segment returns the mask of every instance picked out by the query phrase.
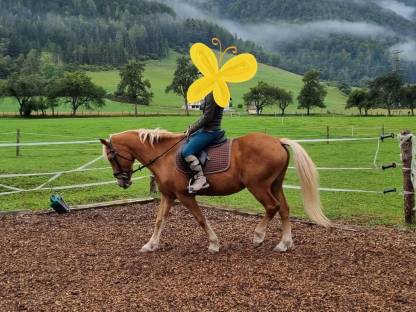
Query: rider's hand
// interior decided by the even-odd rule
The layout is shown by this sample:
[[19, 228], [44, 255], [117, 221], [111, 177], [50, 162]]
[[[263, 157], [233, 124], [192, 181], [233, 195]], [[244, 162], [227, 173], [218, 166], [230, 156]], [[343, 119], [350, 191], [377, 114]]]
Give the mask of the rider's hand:
[[190, 128], [189, 126], [185, 132], [185, 136], [188, 137], [190, 136]]

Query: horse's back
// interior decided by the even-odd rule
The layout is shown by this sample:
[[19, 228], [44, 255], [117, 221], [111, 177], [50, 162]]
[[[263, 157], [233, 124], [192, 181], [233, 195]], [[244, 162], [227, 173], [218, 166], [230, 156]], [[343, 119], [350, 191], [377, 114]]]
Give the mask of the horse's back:
[[273, 175], [287, 168], [289, 160], [289, 154], [285, 147], [280, 142], [278, 138], [262, 133], [251, 133], [235, 139], [234, 141], [232, 153], [233, 153], [233, 161], [237, 163], [240, 170], [245, 176], [250, 175], [250, 176], [255, 175], [264, 178], [271, 174]]
[[233, 148], [233, 152], [240, 153], [249, 158], [255, 158], [262, 157], [266, 160], [270, 157], [275, 160], [279, 159], [285, 162], [287, 161], [288, 155], [287, 150], [278, 138], [262, 133], [258, 133], [254, 132], [234, 139], [235, 148]]

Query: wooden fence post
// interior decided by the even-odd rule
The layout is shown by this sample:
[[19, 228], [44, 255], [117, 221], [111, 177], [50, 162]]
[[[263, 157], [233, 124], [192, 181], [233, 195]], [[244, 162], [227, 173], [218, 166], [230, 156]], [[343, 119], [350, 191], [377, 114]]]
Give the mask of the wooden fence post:
[[155, 178], [152, 174], [150, 177], [150, 193], [153, 194], [157, 193], [158, 192], [157, 185], [155, 179]]
[[326, 134], [327, 138], [327, 144], [329, 144], [329, 134], [330, 136], [329, 131], [329, 126], [326, 127], [327, 136]]
[[20, 129], [17, 129], [16, 136], [16, 157], [20, 156], [20, 144], [19, 146], [20, 140]]
[[415, 206], [415, 202], [414, 189], [412, 181], [412, 138], [413, 136], [409, 130], [404, 130], [406, 131], [401, 132], [400, 139], [401, 157], [403, 164], [402, 170], [403, 172], [403, 187], [405, 222], [409, 224], [414, 224], [416, 220], [415, 219], [415, 212], [414, 210]]

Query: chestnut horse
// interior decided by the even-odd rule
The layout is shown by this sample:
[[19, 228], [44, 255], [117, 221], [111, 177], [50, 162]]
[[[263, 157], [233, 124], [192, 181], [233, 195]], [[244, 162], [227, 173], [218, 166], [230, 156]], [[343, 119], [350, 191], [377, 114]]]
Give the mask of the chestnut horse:
[[[303, 192], [304, 208], [308, 216], [316, 223], [326, 227], [330, 226], [330, 222], [322, 212], [318, 188], [318, 176], [315, 165], [306, 152], [299, 144], [288, 139], [279, 139], [260, 133], [252, 133], [233, 140], [231, 152], [231, 163], [229, 168], [226, 172], [212, 174], [207, 176], [210, 186], [197, 195], [220, 196], [233, 194], [247, 188], [264, 207], [265, 215], [255, 228], [253, 242], [255, 246], [260, 246], [264, 240], [267, 226], [278, 211], [280, 215], [282, 224], [282, 239], [273, 250], [283, 252], [293, 248], [293, 244], [289, 216], [289, 208], [282, 187], [289, 162], [289, 154], [286, 147], [290, 147], [294, 154], [294, 161], [301, 184], [301, 188]], [[158, 211], [153, 234], [150, 239], [142, 248], [141, 252], [149, 252], [157, 250], [159, 246], [160, 236], [171, 207], [176, 199], [189, 209], [208, 236], [210, 252], [219, 252], [219, 240], [199, 207], [194, 194], [188, 194], [188, 177], [175, 169], [175, 157], [180, 148], [181, 143], [185, 138], [185, 134], [176, 134], [160, 129], [139, 129], [111, 135], [109, 140], [100, 140], [104, 146], [103, 154], [110, 162], [120, 187], [126, 188], [131, 185], [131, 177], [133, 173], [133, 164], [136, 159], [151, 171], [154, 176], [161, 194], [160, 207]]]

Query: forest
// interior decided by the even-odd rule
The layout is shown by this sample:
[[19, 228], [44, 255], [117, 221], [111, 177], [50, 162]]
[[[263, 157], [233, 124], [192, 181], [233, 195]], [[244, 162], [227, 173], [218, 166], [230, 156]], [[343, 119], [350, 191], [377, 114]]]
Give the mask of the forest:
[[51, 53], [57, 61], [73, 64], [86, 64], [119, 66], [134, 58], [139, 59], [145, 59], [149, 58], [158, 59], [165, 57], [171, 48], [181, 52], [187, 50], [190, 43], [197, 41], [209, 42], [214, 35], [220, 37], [224, 44], [238, 44], [241, 51], [248, 51], [254, 53], [261, 62], [277, 65], [279, 60], [277, 56], [266, 52], [254, 43], [240, 40], [224, 29], [209, 22], [191, 19], [178, 19], [171, 8], [163, 4], [152, 1], [134, 0], [89, 0], [85, 1], [79, 0], [64, 1], [60, 0], [41, 1], [31, 0], [0, 0], [0, 78], [5, 78], [11, 58], [15, 58], [22, 54], [26, 54], [32, 49]]
[[[363, 86], [370, 80], [391, 70], [394, 65], [391, 52], [395, 45], [413, 41], [416, 25], [414, 18], [406, 18], [379, 6], [376, 1], [351, 1], [329, 0], [317, 1], [299, 0], [167, 0], [156, 1], [134, 0], [51, 0], [47, 1], [25, 0], [0, 0], [0, 79], [5, 78], [11, 71], [11, 60], [34, 49], [53, 54], [55, 61], [68, 64], [118, 67], [133, 59], [160, 59], [166, 57], [170, 49], [183, 53], [187, 51], [191, 43], [198, 41], [207, 43], [215, 36], [220, 37], [224, 45], [236, 44], [240, 50], [254, 53], [260, 62], [279, 67], [302, 75], [310, 69], [319, 69], [322, 79]], [[340, 23], [364, 23], [360, 27], [375, 27], [379, 32], [375, 35], [364, 36], [346, 32], [314, 33], [302, 36], [295, 34], [285, 40], [276, 40], [280, 34], [280, 23], [287, 23], [286, 28], [307, 27], [316, 23], [325, 25], [329, 21]], [[220, 22], [224, 19], [245, 25], [275, 25], [275, 34], [263, 34], [260, 27], [248, 40], [243, 40]], [[400, 63], [405, 81], [416, 82], [416, 64], [403, 58]], [[211, 18], [181, 16], [174, 2], [193, 6]], [[415, 1], [405, 0], [407, 5], [416, 5]], [[259, 41], [258, 36], [269, 36]]]
[[[382, 6], [383, 1], [370, 0], [358, 1], [323, 0], [317, 1], [299, 0], [183, 0], [188, 3], [208, 12], [218, 19], [230, 20], [244, 26], [250, 25], [260, 32], [263, 26], [274, 27], [275, 32], [260, 41], [269, 45], [268, 49], [279, 54], [281, 61], [279, 67], [301, 74], [312, 68], [321, 70], [321, 77], [328, 80], [341, 81], [358, 85], [365, 85], [367, 81], [392, 69], [392, 57], [391, 52], [397, 44], [414, 42], [416, 30], [416, 16], [403, 16]], [[402, 62], [402, 68], [404, 76], [411, 81], [416, 81], [416, 66], [414, 62], [409, 62], [403, 57]], [[406, 0], [399, 3], [416, 6], [416, 0]], [[276, 40], [282, 31], [286, 34], [285, 40]], [[314, 32], [307, 29], [318, 25], [320, 27]], [[306, 34], [301, 35], [297, 29], [306, 30]]]

